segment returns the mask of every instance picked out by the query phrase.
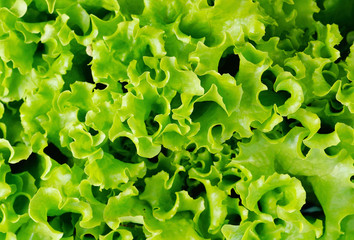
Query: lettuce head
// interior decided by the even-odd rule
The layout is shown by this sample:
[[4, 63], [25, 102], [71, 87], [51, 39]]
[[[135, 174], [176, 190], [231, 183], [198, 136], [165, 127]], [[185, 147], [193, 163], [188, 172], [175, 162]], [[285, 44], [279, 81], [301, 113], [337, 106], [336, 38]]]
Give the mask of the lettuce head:
[[0, 0], [0, 240], [77, 240], [81, 239], [120, 240], [142, 239], [155, 240], [222, 240], [256, 240], [293, 239], [354, 240], [354, 6], [350, 0], [54, 0]]

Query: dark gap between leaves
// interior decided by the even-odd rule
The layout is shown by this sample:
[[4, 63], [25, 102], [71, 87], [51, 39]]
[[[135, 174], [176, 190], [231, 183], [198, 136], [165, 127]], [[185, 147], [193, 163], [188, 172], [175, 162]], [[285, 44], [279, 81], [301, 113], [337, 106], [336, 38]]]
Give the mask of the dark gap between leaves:
[[307, 201], [302, 207], [300, 211], [301, 212], [303, 216], [307, 217], [311, 217], [317, 219], [324, 219], [324, 213], [322, 208], [321, 205], [316, 205], [311, 202]]
[[47, 22], [50, 21], [55, 20], [57, 16], [57, 14], [53, 13], [54, 14], [50, 14], [47, 12], [41, 12], [36, 6], [36, 5], [35, 1], [32, 1], [28, 6], [25, 15], [21, 18], [24, 22], [31, 23]]
[[163, 155], [167, 157], [171, 155], [172, 153], [172, 151], [162, 146], [161, 149], [161, 151], [160, 151]]
[[329, 156], [334, 156], [338, 154], [342, 148], [340, 146], [336, 145], [335, 146], [331, 146], [324, 149], [325, 153]]
[[[30, 170], [34, 168], [34, 166], [39, 166], [39, 161], [40, 163], [39, 156], [35, 153], [31, 153], [27, 160], [21, 160], [20, 162], [13, 164], [9, 164], [11, 171], [12, 174], [15, 174], [24, 172], [28, 171], [33, 175]], [[34, 177], [36, 177], [35, 175]]]
[[237, 73], [239, 70], [240, 60], [239, 56], [233, 53], [233, 47], [230, 47], [224, 51], [223, 55], [220, 60], [218, 66], [218, 71], [221, 75], [224, 74], [229, 74], [234, 77], [235, 77]]
[[144, 121], [148, 135], [152, 135], [158, 131], [160, 125], [159, 124], [159, 123], [154, 120], [154, 119], [156, 115], [157, 114], [153, 112], [152, 110], [149, 114], [148, 118], [145, 120]]
[[51, 158], [57, 162], [62, 165], [63, 164], [67, 164], [68, 162], [68, 157], [63, 154], [60, 150], [60, 149], [56, 147], [53, 143], [50, 142], [47, 147], [44, 148], [43, 152], [49, 156]]
[[225, 175], [222, 177], [223, 181], [228, 181], [226, 182], [234, 183], [238, 182], [241, 178], [239, 176], [235, 175]]
[[311, 149], [302, 142], [301, 145], [301, 151], [304, 157], [306, 157], [308, 153], [310, 150]]
[[195, 143], [190, 143], [186, 148], [186, 150], [190, 152], [194, 152], [196, 148], [197, 147]]
[[100, 187], [91, 185], [91, 189], [92, 193], [95, 199], [104, 204], [107, 204], [109, 198], [112, 192], [112, 190], [108, 189], [102, 189], [101, 191]]
[[210, 6], [214, 6], [215, 4], [215, 0], [207, 0], [208, 5]]
[[233, 198], [240, 198], [240, 197], [236, 192], [233, 187], [231, 190], [230, 197]]
[[258, 208], [260, 212], [263, 212], [263, 209], [260, 201], [258, 201], [257, 204]]
[[276, 80], [276, 77], [274, 73], [270, 70], [265, 70], [267, 71], [264, 71], [261, 77], [261, 82], [267, 86], [268, 90], [273, 90], [273, 86]]
[[206, 192], [205, 186], [201, 183], [200, 183], [195, 186], [190, 186], [187, 191], [188, 191], [189, 196], [193, 198], [193, 199], [197, 199], [201, 194]]
[[101, 90], [103, 90], [107, 88], [107, 85], [102, 83], [97, 83], [96, 82], [95, 87], [94, 89]]
[[147, 160], [152, 163], [157, 163], [158, 161], [158, 155], [155, 156], [151, 158], [148, 158]]
[[228, 219], [228, 224], [235, 225], [240, 225], [241, 221], [242, 220], [240, 215], [238, 214], [231, 214], [227, 216], [226, 219], [227, 221]]
[[83, 236], [83, 240], [85, 240], [88, 239], [86, 240], [93, 239], [97, 239], [91, 234], [86, 234]]
[[122, 88], [122, 92], [125, 93], [129, 92], [128, 91], [126, 87], [126, 85], [129, 83], [125, 82], [120, 82]]
[[96, 136], [99, 132], [96, 130], [90, 127], [88, 132], [92, 135], [90, 136]]
[[136, 155], [137, 151], [135, 144], [130, 138], [122, 136], [109, 143], [109, 151], [114, 157], [114, 158], [123, 162], [131, 163], [140, 161], [139, 160], [137, 154]]
[[271, 106], [275, 104], [278, 106], [284, 105], [284, 104], [291, 96], [291, 94], [289, 92], [281, 90], [277, 92], [274, 92], [270, 90], [266, 90], [260, 92], [258, 97], [262, 105], [267, 106]]
[[321, 126], [319, 130], [318, 129], [318, 133], [322, 134], [326, 134], [331, 133], [335, 130], [333, 126], [331, 124], [321, 121]]
[[334, 113], [339, 113], [343, 111], [343, 107], [342, 103], [341, 103], [334, 98], [330, 100], [329, 103], [330, 111]]
[[83, 64], [82, 65], [82, 71], [85, 78], [86, 82], [93, 84], [94, 84], [94, 82], [92, 74], [91, 66], [90, 64], [92, 60], [92, 57], [87, 57], [86, 62], [85, 60]]

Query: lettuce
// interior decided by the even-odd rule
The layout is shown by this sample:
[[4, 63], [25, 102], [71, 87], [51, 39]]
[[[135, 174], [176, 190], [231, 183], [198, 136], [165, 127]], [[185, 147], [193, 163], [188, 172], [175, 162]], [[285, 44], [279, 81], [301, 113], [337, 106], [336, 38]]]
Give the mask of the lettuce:
[[123, 239], [221, 239], [232, 240], [265, 239], [354, 239], [353, 177], [354, 173], [354, 30], [353, 5], [350, 0], [283, 0], [101, 0], [0, 0], [0, 239], [100, 239], [104, 240]]

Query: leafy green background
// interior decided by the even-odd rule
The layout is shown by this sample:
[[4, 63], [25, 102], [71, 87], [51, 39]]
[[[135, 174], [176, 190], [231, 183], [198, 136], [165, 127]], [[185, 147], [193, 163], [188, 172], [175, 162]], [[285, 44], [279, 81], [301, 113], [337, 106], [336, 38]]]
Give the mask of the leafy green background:
[[354, 166], [354, 5], [350, 0], [101, 0], [0, 0], [0, 240], [90, 239], [113, 240], [118, 239], [225, 239], [229, 240], [278, 239], [354, 239]]

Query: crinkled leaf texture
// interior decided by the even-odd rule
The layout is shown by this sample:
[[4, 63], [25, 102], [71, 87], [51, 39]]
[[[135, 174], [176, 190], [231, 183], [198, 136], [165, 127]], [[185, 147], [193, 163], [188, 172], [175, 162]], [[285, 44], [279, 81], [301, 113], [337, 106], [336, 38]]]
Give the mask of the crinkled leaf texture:
[[350, 0], [64, 0], [0, 0], [0, 239], [11, 240], [93, 239], [108, 240], [148, 239], [153, 240], [217, 239], [236, 240], [293, 239], [354, 240], [354, 82], [354, 5]]

